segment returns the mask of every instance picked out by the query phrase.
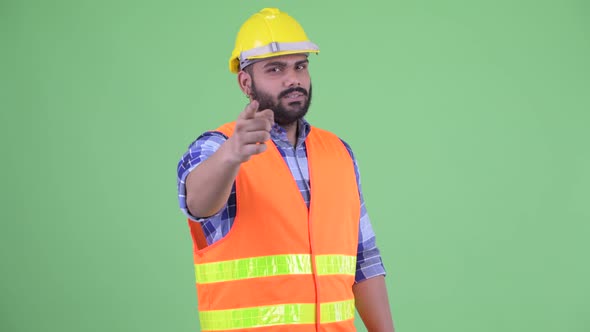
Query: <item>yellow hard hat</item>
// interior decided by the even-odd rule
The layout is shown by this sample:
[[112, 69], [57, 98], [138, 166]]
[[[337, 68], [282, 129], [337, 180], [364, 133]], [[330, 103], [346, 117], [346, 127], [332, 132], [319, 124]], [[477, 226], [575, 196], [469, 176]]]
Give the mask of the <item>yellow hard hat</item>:
[[229, 68], [232, 73], [238, 73], [240, 69], [245, 67], [255, 59], [262, 59], [282, 55], [304, 53], [319, 53], [319, 47], [315, 44], [309, 41], [303, 29], [298, 22], [286, 13], [281, 11], [277, 8], [265, 8], [251, 16], [241, 27], [237, 36], [234, 50], [229, 61]]

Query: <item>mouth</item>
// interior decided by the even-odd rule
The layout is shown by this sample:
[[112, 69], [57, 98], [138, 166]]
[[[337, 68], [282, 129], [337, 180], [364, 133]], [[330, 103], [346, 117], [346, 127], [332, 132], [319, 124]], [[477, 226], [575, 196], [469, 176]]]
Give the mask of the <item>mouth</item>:
[[305, 96], [303, 93], [299, 92], [291, 92], [282, 98], [291, 101], [295, 101], [303, 99]]

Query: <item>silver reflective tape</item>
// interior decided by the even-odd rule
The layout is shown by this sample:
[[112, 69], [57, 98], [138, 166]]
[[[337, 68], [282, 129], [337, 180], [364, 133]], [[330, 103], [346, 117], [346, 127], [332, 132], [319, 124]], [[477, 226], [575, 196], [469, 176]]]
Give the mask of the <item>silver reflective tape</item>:
[[249, 58], [263, 55], [286, 51], [302, 51], [302, 53], [306, 52], [315, 51], [319, 51], [319, 47], [315, 44], [311, 42], [307, 41], [305, 42], [283, 43], [273, 42], [267, 45], [259, 47], [249, 50], [241, 52], [240, 57], [240, 68], [241, 70], [250, 65], [261, 60], [262, 59], [249, 59]]

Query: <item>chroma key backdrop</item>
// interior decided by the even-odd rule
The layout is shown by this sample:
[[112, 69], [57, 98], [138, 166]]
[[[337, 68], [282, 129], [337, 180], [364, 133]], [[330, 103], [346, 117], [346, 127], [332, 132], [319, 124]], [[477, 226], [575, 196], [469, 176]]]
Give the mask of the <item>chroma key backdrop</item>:
[[[0, 130], [1, 153], [0, 266], [0, 332], [199, 331], [192, 248], [186, 219], [179, 210], [176, 187], [176, 165], [189, 144], [203, 132], [235, 119], [247, 103], [227, 65], [240, 24], [263, 7], [278, 7], [298, 20], [322, 52], [309, 58], [315, 95], [307, 119], [314, 125], [335, 132], [353, 148], [360, 167], [363, 192], [387, 272], [386, 280], [396, 329], [400, 332], [590, 331], [590, 2], [581, 0], [407, 1], [228, 1], [224, 0], [114, 1], [35, 1], [1, 0], [0, 5]], [[355, 320], [359, 331], [365, 331], [360, 319]]]

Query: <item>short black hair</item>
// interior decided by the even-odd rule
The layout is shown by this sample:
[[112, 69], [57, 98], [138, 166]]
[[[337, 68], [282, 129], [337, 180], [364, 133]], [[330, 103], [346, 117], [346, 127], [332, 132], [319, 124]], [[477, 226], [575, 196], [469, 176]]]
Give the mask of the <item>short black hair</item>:
[[252, 78], [253, 76], [253, 64], [251, 64], [242, 69], [244, 71], [250, 75]]

